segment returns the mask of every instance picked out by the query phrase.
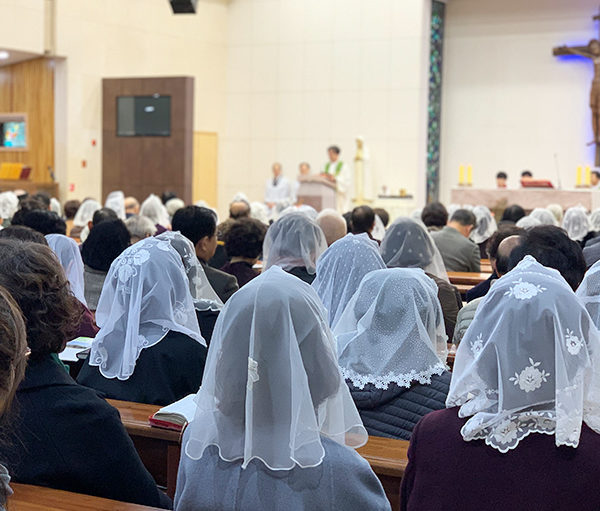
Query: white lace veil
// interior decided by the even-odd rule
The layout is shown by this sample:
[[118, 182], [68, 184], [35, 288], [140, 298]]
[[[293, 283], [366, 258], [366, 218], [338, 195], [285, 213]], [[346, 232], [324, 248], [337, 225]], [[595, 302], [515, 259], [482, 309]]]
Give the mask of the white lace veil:
[[53, 197], [50, 200], [50, 211], [55, 212], [58, 216], [63, 217], [63, 210], [62, 206], [60, 202], [57, 198]]
[[546, 209], [548, 209], [554, 216], [559, 226], [562, 221], [563, 215], [563, 209], [561, 205], [554, 203], [553, 204], [549, 204]]
[[303, 204], [299, 206], [289, 206], [284, 209], [279, 215], [280, 218], [285, 215], [295, 212], [303, 213], [312, 220], [316, 220], [318, 216], [316, 209], [309, 205]]
[[306, 214], [297, 211], [288, 213], [282, 216], [268, 228], [263, 245], [263, 256], [265, 263], [265, 270], [275, 265], [279, 266], [285, 270], [289, 270], [295, 267], [304, 267], [309, 274], [314, 274], [316, 270], [316, 261], [327, 248], [326, 238], [323, 232], [316, 222], [309, 218]]
[[497, 229], [497, 224], [488, 207], [479, 205], [473, 208], [472, 212], [475, 216], [477, 221], [477, 226], [471, 231], [470, 238], [477, 244], [482, 243], [489, 239]]
[[600, 231], [600, 208], [596, 209], [591, 213], [589, 217], [591, 228], [592, 231], [596, 231], [596, 232]]
[[388, 229], [380, 247], [382, 257], [388, 268], [402, 267], [407, 268], [421, 268], [426, 272], [448, 281], [446, 270], [440, 253], [431, 236], [427, 231], [423, 224], [405, 217], [400, 217]]
[[92, 199], [87, 199], [81, 204], [76, 213], [74, 218], [73, 225], [80, 227], [87, 227], [88, 222], [92, 221], [94, 213], [98, 210], [102, 208], [100, 203]]
[[582, 241], [591, 229], [591, 225], [585, 209], [581, 206], [576, 206], [567, 209], [563, 217], [562, 226], [566, 231], [570, 238], [575, 241]]
[[379, 241], [382, 241], [385, 235], [386, 230], [384, 225], [383, 222], [377, 213], [375, 216], [375, 224], [372, 233], [373, 238]]
[[114, 191], [109, 193], [105, 202], [105, 207], [110, 209], [114, 211], [117, 215], [119, 219], [124, 220], [126, 219], [125, 208], [125, 197], [123, 191]]
[[349, 234], [333, 243], [323, 254], [317, 262], [317, 275], [312, 285], [328, 312], [329, 327], [334, 328], [345, 307], [358, 288], [365, 275], [371, 271], [386, 268], [385, 264], [380, 256], [377, 243], [371, 240], [367, 234]]
[[326, 313], [313, 288], [274, 266], [239, 290], [226, 303], [216, 323], [207, 360], [202, 385], [195, 399], [197, 406], [195, 418], [189, 425], [189, 440], [184, 447], [186, 455], [193, 459], [200, 459], [208, 445], [217, 445], [221, 459], [229, 462], [240, 460], [244, 469], [252, 459], [258, 459], [271, 470], [289, 470], [295, 467], [306, 468], [319, 465], [326, 454], [322, 445], [322, 436], [355, 448], [365, 444], [368, 437], [337, 364], [335, 342], [326, 322]]
[[170, 218], [166, 208], [159, 197], [151, 193], [143, 202], [140, 208], [140, 215], [150, 218], [155, 224], [167, 227], [170, 225]]
[[200, 311], [211, 310], [220, 310], [223, 304], [209, 282], [204, 270], [197, 257], [192, 242], [178, 231], [166, 231], [155, 238], [168, 241], [181, 257], [189, 282], [190, 290], [196, 309]]
[[387, 389], [390, 383], [409, 388], [414, 380], [424, 384], [431, 382], [432, 375], [442, 373], [446, 370], [447, 340], [441, 307], [437, 295], [437, 284], [419, 268], [394, 268], [374, 271], [365, 276], [358, 289], [346, 307], [334, 331], [337, 342], [338, 358], [343, 376], [361, 390], [367, 384], [373, 384], [376, 388]]
[[598, 261], [592, 265], [586, 273], [583, 280], [577, 289], [576, 294], [585, 306], [593, 321], [596, 327], [600, 329], [600, 261]]
[[250, 214], [251, 218], [258, 220], [267, 226], [269, 224], [268, 209], [264, 203], [255, 201], [250, 204]]
[[447, 406], [460, 406], [459, 417], [471, 417], [460, 430], [464, 441], [484, 439], [486, 444], [504, 453], [516, 447], [522, 439], [531, 433], [554, 434], [556, 444], [577, 447], [583, 421], [600, 434], [600, 335], [589, 315], [560, 274], [555, 270], [542, 266], [531, 256], [527, 256], [515, 268], [496, 282], [478, 307], [477, 312], [457, 351]]
[[90, 365], [97, 366], [104, 377], [126, 380], [133, 374], [137, 360], [142, 350], [158, 343], [172, 330], [186, 335], [206, 346], [200, 331], [192, 297], [190, 293], [188, 280], [181, 257], [168, 241], [151, 238], [146, 238], [128, 248], [112, 263], [104, 284], [96, 312], [96, 321], [100, 329], [92, 345], [89, 361]]
[[538, 208], [540, 207], [534, 209], [529, 215], [530, 217], [535, 218], [540, 221], [541, 225], [546, 225], [559, 226], [559, 223], [553, 213], [549, 209], [545, 208]]
[[78, 244], [73, 239], [61, 234], [50, 234], [45, 236], [49, 246], [56, 255], [63, 268], [70, 285], [73, 294], [83, 305], [87, 306], [84, 291], [84, 266]]
[[11, 219], [16, 212], [19, 208], [19, 200], [17, 196], [13, 191], [7, 191], [0, 193], [0, 218], [5, 219]]
[[541, 221], [537, 218], [528, 215], [521, 218], [517, 221], [515, 225], [520, 228], [527, 229], [535, 227], [542, 225]]

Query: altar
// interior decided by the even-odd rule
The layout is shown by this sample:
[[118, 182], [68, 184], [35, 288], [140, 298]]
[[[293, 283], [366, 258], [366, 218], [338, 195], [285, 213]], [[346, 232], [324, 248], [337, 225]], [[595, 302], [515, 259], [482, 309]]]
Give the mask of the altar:
[[451, 190], [451, 203], [462, 205], [485, 205], [491, 210], [504, 210], [508, 205], [518, 204], [528, 211], [538, 207], [545, 207], [550, 204], [555, 203], [561, 205], [564, 209], [580, 205], [590, 212], [600, 207], [600, 190], [589, 189], [573, 190], [563, 190], [539, 188], [499, 189], [481, 189], [466, 187], [456, 187]]

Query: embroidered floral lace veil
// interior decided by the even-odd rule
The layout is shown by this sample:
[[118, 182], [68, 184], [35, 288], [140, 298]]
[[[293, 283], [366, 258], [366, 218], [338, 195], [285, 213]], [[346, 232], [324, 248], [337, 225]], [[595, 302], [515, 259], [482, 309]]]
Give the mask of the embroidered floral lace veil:
[[582, 422], [600, 434], [600, 336], [589, 315], [558, 271], [542, 266], [532, 256], [528, 256], [514, 269], [496, 282], [479, 306], [474, 319], [458, 348], [447, 406], [460, 406], [459, 417], [471, 417], [460, 431], [465, 440], [484, 439], [487, 444], [503, 453], [515, 448], [523, 438], [532, 433], [543, 433], [555, 436], [556, 445], [578, 446]]

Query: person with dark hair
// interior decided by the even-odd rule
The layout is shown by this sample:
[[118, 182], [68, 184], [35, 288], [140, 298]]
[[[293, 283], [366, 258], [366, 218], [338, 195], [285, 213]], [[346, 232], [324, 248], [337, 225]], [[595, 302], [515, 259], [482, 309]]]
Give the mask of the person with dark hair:
[[[504, 225], [499, 228], [489, 239], [487, 246], [487, 253], [492, 269], [492, 273], [490, 277], [467, 291], [466, 296], [466, 301], [470, 302], [475, 299], [485, 296], [489, 290], [492, 282], [498, 279], [500, 275], [497, 268], [497, 254], [500, 243], [505, 239], [511, 236], [523, 234], [524, 230], [513, 225]], [[503, 273], [508, 272], [505, 269]]]
[[51, 198], [50, 197], [46, 192], [39, 191], [31, 197], [37, 200], [44, 205], [45, 209], [50, 209], [51, 202]]
[[48, 246], [47, 240], [44, 235], [37, 231], [29, 227], [21, 225], [12, 225], [1, 230], [0, 231], [0, 238], [13, 239], [37, 243]]
[[25, 214], [23, 218], [22, 224], [35, 230], [44, 235], [53, 234], [59, 234], [66, 235], [66, 223], [57, 213], [47, 210], [34, 210]]
[[359, 234], [366, 233], [373, 240], [372, 233], [375, 223], [375, 212], [368, 206], [365, 205], [356, 207], [352, 211], [351, 219], [352, 227], [352, 234]]
[[390, 219], [389, 213], [384, 209], [382, 208], [374, 208], [373, 210], [376, 215], [379, 216], [382, 222], [384, 227], [387, 227], [389, 223]]
[[26, 197], [25, 199], [19, 201], [19, 209], [16, 211], [11, 220], [11, 225], [23, 225], [24, 217], [30, 212], [36, 210], [47, 210], [44, 205], [40, 201], [33, 198]]
[[593, 171], [592, 169], [590, 176], [590, 180], [591, 188], [596, 189], [600, 188], [600, 170], [598, 169], [594, 169]]
[[267, 227], [259, 221], [251, 218], [242, 218], [235, 221], [228, 230], [225, 236], [225, 247], [230, 258], [230, 262], [224, 265], [220, 270], [236, 277], [238, 284], [240, 288], [261, 273], [253, 268], [257, 261], [262, 251], [262, 246], [266, 232]]
[[524, 180], [531, 180], [533, 177], [533, 175], [531, 171], [529, 170], [525, 170], [521, 172], [521, 179]]
[[586, 265], [581, 246], [575, 241], [571, 240], [563, 229], [555, 226], [544, 225], [531, 228], [521, 235], [524, 241], [511, 254], [509, 264], [510, 271], [527, 255], [532, 255], [541, 265], [558, 270], [574, 291], [578, 288], [586, 272]]
[[235, 277], [208, 265], [208, 261], [214, 256], [217, 246], [217, 227], [215, 214], [210, 209], [191, 205], [178, 210], [172, 218], [172, 231], [178, 231], [192, 242], [195, 247], [196, 254], [202, 266], [211, 285], [224, 304], [239, 287]]
[[448, 219], [448, 214], [447, 210], [443, 204], [439, 202], [431, 202], [424, 207], [421, 213], [421, 219], [429, 232], [434, 232], [442, 230], [447, 225]]
[[522, 218], [526, 216], [525, 210], [521, 206], [517, 205], [511, 205], [506, 208], [503, 213], [500, 224], [505, 223], [515, 224]]
[[0, 286], [5, 287], [18, 304], [26, 321], [27, 339], [31, 354], [24, 378], [15, 396], [19, 407], [20, 424], [0, 446], [0, 459], [11, 460], [11, 471], [15, 482], [43, 486], [145, 505], [168, 508], [171, 502], [157, 487], [142, 463], [129, 436], [123, 426], [118, 412], [92, 390], [76, 384], [58, 358], [79, 320], [81, 312], [78, 301], [71, 292], [67, 279], [50, 248], [38, 244], [2, 239], [0, 243]]
[[499, 171], [496, 175], [496, 182], [497, 188], [504, 189], [502, 188], [507, 188], [507, 181], [508, 177], [507, 173], [503, 171]]
[[74, 218], [81, 204], [80, 200], [70, 200], [64, 203], [64, 212], [67, 229], [67, 232], [70, 233], [73, 227]]
[[344, 219], [346, 222], [347, 232], [350, 233], [352, 232], [352, 211], [348, 211], [342, 215]]
[[117, 220], [118, 216], [114, 210], [109, 208], [104, 207], [94, 212], [92, 219], [91, 224], [89, 224], [90, 231], [96, 226], [103, 222]]
[[166, 205], [167, 202], [172, 199], [177, 198], [177, 194], [175, 192], [168, 190], [166, 190], [166, 191], [162, 193], [161, 198], [163, 205]]
[[80, 249], [84, 265], [84, 274], [83, 272], [85, 298], [88, 308], [92, 311], [96, 310], [105, 279], [112, 263], [130, 244], [130, 233], [122, 220], [116, 219], [103, 221], [93, 228]]
[[468, 272], [480, 272], [480, 250], [477, 244], [468, 238], [471, 232], [477, 223], [476, 217], [471, 211], [464, 209], [458, 209], [452, 215], [447, 225], [440, 231], [431, 234], [434, 241], [442, 256], [445, 267], [447, 271]]

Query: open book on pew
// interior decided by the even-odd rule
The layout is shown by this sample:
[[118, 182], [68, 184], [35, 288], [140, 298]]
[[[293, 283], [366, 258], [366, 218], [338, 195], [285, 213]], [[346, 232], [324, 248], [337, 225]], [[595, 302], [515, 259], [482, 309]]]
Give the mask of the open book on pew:
[[196, 394], [191, 394], [181, 399], [160, 409], [148, 419], [151, 426], [178, 431], [181, 431], [185, 425], [193, 420], [196, 410], [196, 405], [194, 401]]

